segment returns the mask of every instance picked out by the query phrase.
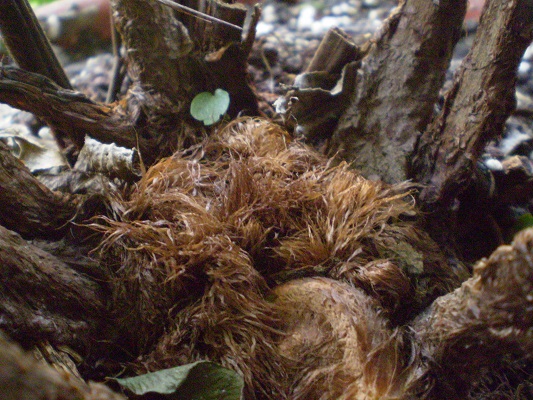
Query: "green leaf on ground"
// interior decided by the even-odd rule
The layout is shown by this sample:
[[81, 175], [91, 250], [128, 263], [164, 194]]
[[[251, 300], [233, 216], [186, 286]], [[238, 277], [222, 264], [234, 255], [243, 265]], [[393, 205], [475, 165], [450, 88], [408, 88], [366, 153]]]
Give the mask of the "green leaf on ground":
[[120, 385], [137, 395], [142, 395], [150, 392], [164, 394], [167, 399], [194, 400], [241, 400], [244, 385], [242, 377], [235, 372], [225, 368], [215, 363], [203, 361], [193, 363], [125, 379], [115, 379]]
[[207, 92], [202, 92], [195, 96], [191, 103], [190, 110], [191, 115], [197, 120], [201, 121], [206, 125], [211, 125], [220, 120], [221, 116], [225, 114], [228, 109], [230, 102], [230, 98], [229, 93], [221, 89], [216, 89], [214, 94]]

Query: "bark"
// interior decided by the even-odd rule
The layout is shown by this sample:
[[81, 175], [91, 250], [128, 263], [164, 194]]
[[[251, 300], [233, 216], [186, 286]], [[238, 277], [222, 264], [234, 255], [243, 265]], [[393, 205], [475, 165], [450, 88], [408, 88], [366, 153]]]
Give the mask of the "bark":
[[56, 138], [68, 137], [78, 150], [83, 146], [86, 134], [104, 143], [113, 143], [128, 148], [138, 147], [148, 162], [154, 159], [155, 147], [135, 128], [136, 118], [140, 113], [139, 107], [132, 106], [127, 110], [122, 107], [123, 103], [116, 103], [114, 107], [93, 102], [79, 92], [63, 89], [45, 77], [27, 72], [11, 67], [0, 67], [0, 101], [19, 109], [33, 113], [48, 124], [55, 131]]
[[505, 354], [514, 354], [516, 361], [523, 357], [531, 360], [533, 356], [533, 344], [531, 337], [533, 322], [533, 267], [531, 255], [533, 251], [533, 230], [529, 229], [518, 234], [511, 246], [501, 246], [487, 259], [480, 261], [474, 269], [474, 276], [455, 291], [436, 300], [427, 312], [419, 317], [413, 324], [415, 339], [420, 345], [427, 372], [417, 384], [433, 388], [431, 398], [465, 398], [471, 384], [490, 368], [498, 367]]
[[76, 196], [52, 192], [39, 182], [22, 163], [11, 154], [4, 144], [0, 142], [0, 202], [2, 206], [0, 214], [0, 225], [17, 232], [26, 238], [45, 237], [50, 239], [62, 236], [68, 227], [70, 221], [74, 218], [79, 200]]
[[193, 44], [183, 24], [176, 20], [170, 8], [153, 1], [127, 0], [113, 2], [114, 14], [124, 45], [128, 50], [128, 73], [133, 80], [139, 82], [142, 88], [155, 91], [166, 97], [170, 100], [177, 111], [182, 109], [189, 94], [189, 89], [200, 76], [194, 76], [199, 72], [198, 68], [194, 68], [195, 59], [191, 53], [193, 49]]
[[0, 257], [3, 265], [0, 271], [0, 329], [10, 333], [18, 342], [27, 345], [46, 340], [55, 345], [67, 345], [79, 352], [87, 351], [88, 347], [99, 335], [98, 329], [107, 314], [105, 310], [105, 293], [102, 288], [88, 277], [75, 271], [66, 263], [22, 239], [19, 235], [0, 226]]
[[327, 32], [309, 65], [306, 69], [306, 72], [323, 71], [330, 73], [341, 73], [343, 67], [348, 63], [361, 58], [360, 50], [340, 28], [333, 28]]
[[323, 148], [344, 111], [349, 103], [350, 96], [358, 80], [358, 72], [364, 53], [340, 28], [333, 28], [326, 33], [305, 72], [299, 75], [295, 80], [293, 88], [275, 103], [276, 111], [280, 113], [288, 130], [293, 130], [297, 124], [297, 132], [305, 137], [306, 142], [311, 144], [318, 148]]
[[3, 41], [16, 62], [24, 70], [40, 74], [49, 78], [62, 87], [68, 89], [72, 89], [69, 81], [53, 52], [51, 46], [40, 25], [28, 1], [26, 0], [8, 0], [0, 2], [0, 29]]
[[108, 388], [100, 384], [92, 383], [88, 385], [65, 372], [56, 371], [44, 363], [40, 362], [21, 350], [19, 346], [7, 340], [4, 336], [0, 334], [0, 395], [2, 399], [7, 400], [118, 400], [126, 399], [118, 394], [114, 393]]
[[378, 177], [387, 182], [399, 182], [406, 179], [406, 159], [412, 151], [418, 134], [423, 131], [430, 121], [439, 90], [445, 78], [445, 72], [449, 64], [454, 46], [459, 38], [466, 9], [466, 0], [443, 0], [430, 3], [426, 0], [403, 0], [373, 41], [367, 55], [363, 60], [360, 72], [361, 79], [351, 96], [351, 103], [342, 116], [332, 137], [327, 153], [353, 162], [354, 167], [362, 171], [363, 175]]
[[442, 111], [420, 138], [411, 167], [411, 177], [426, 186], [419, 195], [424, 208], [428, 210], [440, 210], [448, 208], [460, 192], [467, 186], [476, 162], [486, 144], [502, 134], [505, 121], [515, 107], [515, 86], [518, 66], [525, 50], [533, 39], [533, 4], [528, 0], [487, 0], [474, 45], [454, 77], [453, 86], [447, 94]]
[[[141, 135], [149, 135], [155, 141], [160, 152], [167, 155], [179, 148], [185, 147], [199, 140], [206, 133], [201, 125], [190, 116], [189, 106], [195, 95], [203, 91], [214, 92], [218, 87], [230, 93], [230, 106], [228, 113], [232, 118], [243, 111], [256, 116], [258, 112], [256, 97], [247, 82], [245, 43], [241, 44], [240, 32], [231, 32], [226, 28], [206, 23], [197, 17], [178, 13], [159, 3], [140, 0], [113, 1], [114, 16], [127, 52], [128, 75], [136, 82], [125, 102], [132, 104], [140, 103], [143, 115], [141, 119], [154, 129]], [[244, 23], [244, 14], [238, 5], [232, 10], [216, 1], [209, 1], [207, 10], [215, 15], [225, 17], [234, 22]], [[190, 6], [198, 8], [202, 2], [191, 2]]]

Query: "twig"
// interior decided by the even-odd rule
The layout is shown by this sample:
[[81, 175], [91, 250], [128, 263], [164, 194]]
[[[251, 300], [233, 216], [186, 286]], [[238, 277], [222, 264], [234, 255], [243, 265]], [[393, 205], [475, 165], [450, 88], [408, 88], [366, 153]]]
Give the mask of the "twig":
[[113, 61], [112, 74], [111, 79], [106, 98], [106, 103], [110, 103], [116, 100], [117, 94], [120, 90], [120, 87], [123, 79], [123, 75], [121, 72], [123, 64], [122, 59], [120, 52], [121, 40], [118, 34], [117, 29], [114, 22], [113, 14], [111, 10], [110, 15], [110, 22], [112, 43], [113, 55]]
[[251, 17], [250, 23], [249, 24], [247, 33], [243, 42], [243, 50], [244, 54], [248, 57], [252, 50], [252, 48], [256, 38], [256, 28], [262, 13], [261, 5], [255, 3]]
[[173, 2], [170, 0], [155, 0], [175, 10], [196, 16], [207, 21], [214, 22], [231, 27], [240, 31], [243, 31], [243, 28], [239, 26], [217, 18], [201, 12], [189, 7], [184, 6], [180, 4]]

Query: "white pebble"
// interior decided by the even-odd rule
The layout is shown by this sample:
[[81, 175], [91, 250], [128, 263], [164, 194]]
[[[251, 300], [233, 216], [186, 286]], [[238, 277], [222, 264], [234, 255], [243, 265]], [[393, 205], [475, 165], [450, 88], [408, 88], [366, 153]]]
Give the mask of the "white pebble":
[[381, 21], [381, 11], [379, 10], [371, 10], [368, 14], [368, 20], [375, 21], [373, 20], [377, 20]]
[[531, 66], [530, 62], [526, 61], [522, 61], [519, 65], [518, 71], [519, 75], [527, 75], [529, 74], [531, 70]]
[[298, 30], [306, 30], [311, 29], [315, 21], [316, 11], [315, 7], [311, 5], [304, 5], [300, 11], [297, 22], [297, 26]]
[[274, 28], [274, 25], [272, 24], [266, 23], [262, 21], [259, 21], [256, 27], [256, 36], [258, 37], [266, 35], [272, 32]]
[[47, 35], [50, 40], [54, 41], [59, 39], [63, 29], [63, 24], [60, 19], [57, 15], [52, 15], [47, 17], [43, 24]]
[[494, 158], [488, 158], [483, 161], [486, 167], [491, 170], [494, 171], [501, 171], [503, 170], [503, 166], [501, 162], [498, 160]]
[[356, 9], [351, 5], [347, 3], [342, 3], [337, 5], [336, 5], [331, 8], [331, 14], [334, 15], [339, 15], [352, 14], [354, 13]]
[[517, 145], [526, 140], [530, 139], [530, 136], [515, 129], [512, 129], [504, 139], [502, 139], [499, 146], [503, 153], [507, 155], [514, 149], [515, 149]]
[[277, 21], [278, 18], [276, 12], [276, 8], [271, 4], [267, 4], [263, 9], [261, 14], [261, 18], [262, 22], [268, 23], [271, 24]]
[[531, 44], [526, 50], [523, 57], [524, 60], [528, 60], [533, 61], [533, 44]]

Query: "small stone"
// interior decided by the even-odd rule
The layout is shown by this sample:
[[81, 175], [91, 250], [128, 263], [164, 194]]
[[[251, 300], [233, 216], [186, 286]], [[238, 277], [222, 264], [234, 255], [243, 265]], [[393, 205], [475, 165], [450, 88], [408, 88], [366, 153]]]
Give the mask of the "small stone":
[[513, 156], [508, 158], [502, 162], [502, 166], [506, 174], [514, 176], [520, 182], [530, 179], [532, 176], [532, 167], [531, 162], [528, 158], [521, 156]]
[[315, 21], [316, 13], [316, 8], [310, 5], [306, 5], [302, 7], [302, 8], [298, 17], [297, 26], [298, 30], [304, 30], [311, 29]]
[[518, 72], [519, 76], [522, 75], [529, 75], [531, 71], [531, 63], [528, 61], [522, 61], [519, 65]]
[[484, 160], [483, 161], [483, 162], [488, 169], [492, 171], [501, 171], [503, 170], [503, 166], [501, 162], [498, 160], [494, 158], [489, 158]]
[[521, 156], [513, 156], [502, 161], [503, 170], [503, 174], [499, 175], [495, 175], [498, 193], [498, 201], [503, 204], [523, 204], [528, 202], [531, 198], [533, 194], [533, 169], [531, 161], [527, 157]]
[[266, 35], [272, 32], [274, 28], [274, 25], [261, 21], [257, 24], [256, 29], [256, 36], [259, 37]]
[[521, 132], [517, 129], [511, 129], [508, 133], [506, 137], [502, 140], [500, 144], [500, 148], [503, 152], [503, 153], [507, 155], [512, 153], [515, 148], [523, 142], [532, 139], [529, 135]]
[[531, 97], [523, 91], [519, 90], [516, 90], [517, 108], [517, 110], [527, 110], [531, 112], [533, 112], [533, 98]]
[[332, 7], [331, 12], [332, 15], [338, 15], [336, 16], [347, 15], [353, 15], [357, 12], [356, 8], [351, 5], [347, 3], [342, 3]]
[[379, 0], [363, 0], [362, 5], [363, 7], [372, 8], [377, 7], [380, 5], [381, 1]]
[[524, 60], [533, 61], [533, 44], [531, 44], [526, 50], [524, 53], [523, 58]]
[[263, 8], [261, 16], [261, 22], [269, 24], [273, 24], [277, 21], [278, 17], [277, 16], [276, 9], [273, 4], [268, 4]]
[[325, 16], [318, 22], [313, 25], [312, 30], [315, 33], [320, 34], [324, 33], [330, 29], [337, 27], [343, 27], [351, 23], [351, 18], [346, 16], [344, 17], [339, 17]]

